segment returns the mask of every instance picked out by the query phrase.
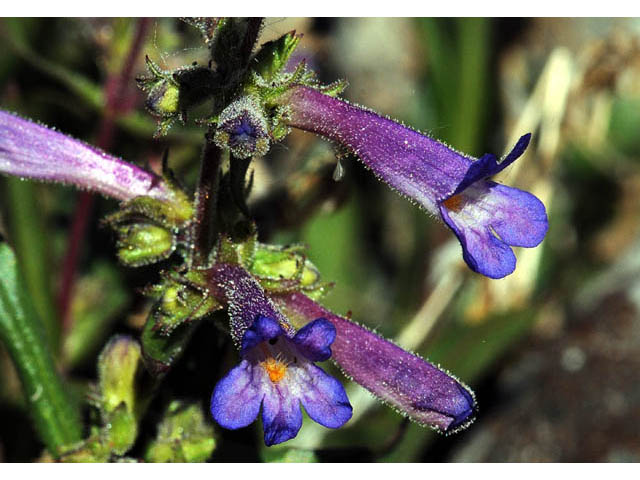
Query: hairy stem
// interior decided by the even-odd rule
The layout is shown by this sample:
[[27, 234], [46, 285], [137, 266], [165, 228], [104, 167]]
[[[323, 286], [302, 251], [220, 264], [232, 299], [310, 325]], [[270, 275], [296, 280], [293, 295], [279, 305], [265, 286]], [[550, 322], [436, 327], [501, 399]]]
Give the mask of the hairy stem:
[[214, 234], [218, 187], [221, 165], [222, 151], [210, 139], [211, 135], [207, 135], [207, 139], [204, 146], [198, 184], [195, 201], [196, 220], [194, 224], [194, 234], [195, 262], [201, 265], [206, 264], [210, 252], [214, 243]]
[[248, 64], [254, 46], [258, 39], [264, 18], [262, 17], [250, 17], [247, 21], [247, 31], [239, 50], [241, 63], [245, 66]]

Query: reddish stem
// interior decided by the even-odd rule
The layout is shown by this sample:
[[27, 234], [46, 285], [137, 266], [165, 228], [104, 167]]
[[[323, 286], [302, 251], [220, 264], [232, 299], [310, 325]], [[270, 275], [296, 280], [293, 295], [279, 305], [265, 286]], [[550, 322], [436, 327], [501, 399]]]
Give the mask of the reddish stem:
[[[108, 77], [104, 87], [105, 103], [105, 111], [101, 121], [95, 145], [104, 150], [110, 150], [115, 134], [115, 121], [118, 114], [124, 113], [133, 106], [127, 94], [127, 87], [132, 75], [134, 66], [144, 42], [145, 36], [152, 20], [148, 18], [143, 18], [138, 20], [133, 40], [121, 71]], [[87, 192], [81, 192], [79, 196], [68, 239], [67, 249], [62, 264], [61, 282], [58, 299], [58, 307], [63, 329], [67, 330], [71, 325], [72, 321], [70, 309], [77, 269], [94, 203], [94, 194]]]

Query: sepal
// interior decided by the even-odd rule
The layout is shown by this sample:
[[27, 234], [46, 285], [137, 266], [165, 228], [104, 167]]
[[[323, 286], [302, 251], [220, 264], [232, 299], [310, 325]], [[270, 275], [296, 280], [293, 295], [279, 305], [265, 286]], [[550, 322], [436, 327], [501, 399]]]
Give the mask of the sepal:
[[172, 254], [175, 249], [176, 245], [175, 239], [172, 233], [163, 227], [151, 224], [141, 223], [116, 227], [116, 231], [118, 236], [117, 245], [118, 251], [117, 256], [123, 264], [130, 266], [141, 266], [157, 262], [166, 259]]
[[151, 330], [163, 336], [169, 336], [177, 327], [200, 319], [222, 308], [221, 304], [209, 293], [204, 272], [197, 270], [192, 270], [184, 274], [176, 272], [164, 272], [162, 283], [146, 288], [144, 292], [147, 296], [154, 298], [157, 302], [148, 320], [152, 324]]
[[169, 193], [167, 200], [160, 200], [145, 196], [139, 196], [123, 204], [121, 209], [106, 217], [104, 221], [117, 235], [118, 256], [123, 264], [136, 267], [158, 262], [167, 258], [179, 247], [183, 247], [184, 251], [189, 251], [188, 245], [187, 230], [193, 215], [193, 207], [188, 197], [175, 181], [169, 171], [165, 171], [163, 178], [167, 186]]
[[212, 46], [218, 26], [222, 19], [221, 17], [180, 17], [180, 20], [199, 30], [205, 43], [209, 48]]
[[300, 42], [302, 35], [297, 33], [293, 30], [285, 34], [276, 40], [270, 41], [264, 44], [255, 56], [252, 62], [253, 69], [265, 82], [269, 82], [277, 80], [279, 75], [285, 68], [292, 54]]
[[205, 462], [211, 455], [216, 446], [213, 427], [205, 418], [198, 404], [186, 404], [180, 401], [173, 401], [169, 406], [162, 420], [158, 426], [158, 432], [156, 437], [146, 450], [145, 457], [146, 462], [162, 463], [171, 462]]
[[139, 87], [148, 94], [145, 104], [148, 111], [154, 116], [158, 118], [158, 126], [154, 136], [156, 138], [165, 135], [177, 118], [186, 123], [187, 110], [209, 99], [219, 85], [219, 79], [216, 72], [205, 66], [194, 65], [186, 66], [173, 70], [163, 70], [146, 55], [145, 59], [148, 71], [148, 75], [136, 79]]

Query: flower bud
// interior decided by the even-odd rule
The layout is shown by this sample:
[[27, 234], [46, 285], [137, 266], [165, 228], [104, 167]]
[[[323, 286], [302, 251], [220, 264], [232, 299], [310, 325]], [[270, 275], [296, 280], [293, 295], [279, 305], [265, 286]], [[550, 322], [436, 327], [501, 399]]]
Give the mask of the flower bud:
[[140, 266], [159, 261], [166, 258], [171, 255], [175, 248], [175, 243], [172, 233], [168, 230], [160, 226], [145, 223], [125, 225], [117, 228], [119, 237], [117, 242], [118, 252], [118, 256], [122, 263], [131, 266]]
[[218, 80], [217, 73], [205, 66], [200, 66], [196, 64], [181, 67], [174, 70], [163, 70], [147, 56], [145, 60], [147, 65], [148, 75], [137, 78], [138, 86], [144, 91], [148, 93], [145, 105], [151, 114], [159, 119], [158, 127], [154, 136], [158, 137], [166, 134], [176, 119], [180, 118], [183, 123], [187, 119], [187, 110], [207, 100], [215, 90]]
[[172, 117], [178, 114], [179, 106], [179, 88], [177, 84], [166, 79], [162, 79], [157, 82], [150, 90], [146, 100], [145, 105], [150, 112], [157, 117], [166, 118]]
[[226, 107], [220, 115], [217, 130], [214, 137], [215, 144], [222, 148], [228, 148], [236, 158], [249, 158], [255, 155], [265, 155], [269, 149], [269, 141], [268, 124], [262, 108], [254, 98], [248, 97], [243, 97]]
[[270, 292], [300, 290], [308, 293], [326, 289], [328, 284], [320, 282], [320, 274], [317, 268], [304, 256], [304, 248], [299, 246], [287, 247], [279, 247], [258, 243], [249, 270], [258, 280], [264, 289]]
[[141, 365], [141, 350], [139, 344], [130, 337], [120, 336], [112, 339], [104, 349], [99, 358], [99, 389], [101, 400], [100, 404], [103, 420], [106, 427], [109, 440], [109, 447], [115, 454], [123, 455], [133, 444], [137, 435], [137, 419], [139, 407], [136, 389], [136, 381], [138, 370]]
[[124, 403], [129, 411], [134, 411], [136, 396], [134, 385], [137, 372], [140, 364], [141, 353], [139, 344], [129, 336], [117, 336], [110, 341], [101, 353], [98, 364], [99, 374], [99, 387], [102, 399], [101, 405], [104, 415], [114, 412], [120, 404]]

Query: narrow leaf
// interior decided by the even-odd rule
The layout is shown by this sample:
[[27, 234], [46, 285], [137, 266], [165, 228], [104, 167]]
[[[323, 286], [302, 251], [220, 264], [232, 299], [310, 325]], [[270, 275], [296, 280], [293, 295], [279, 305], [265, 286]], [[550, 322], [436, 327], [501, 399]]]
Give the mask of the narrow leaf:
[[5, 345], [15, 364], [23, 385], [24, 394], [36, 428], [46, 446], [54, 456], [58, 454], [61, 447], [77, 442], [81, 437], [81, 428], [78, 414], [74, 409], [66, 394], [62, 381], [55, 369], [53, 357], [48, 347], [47, 337], [43, 326], [37, 315], [29, 297], [19, 270], [14, 252], [6, 243], [0, 243], [0, 339]]

